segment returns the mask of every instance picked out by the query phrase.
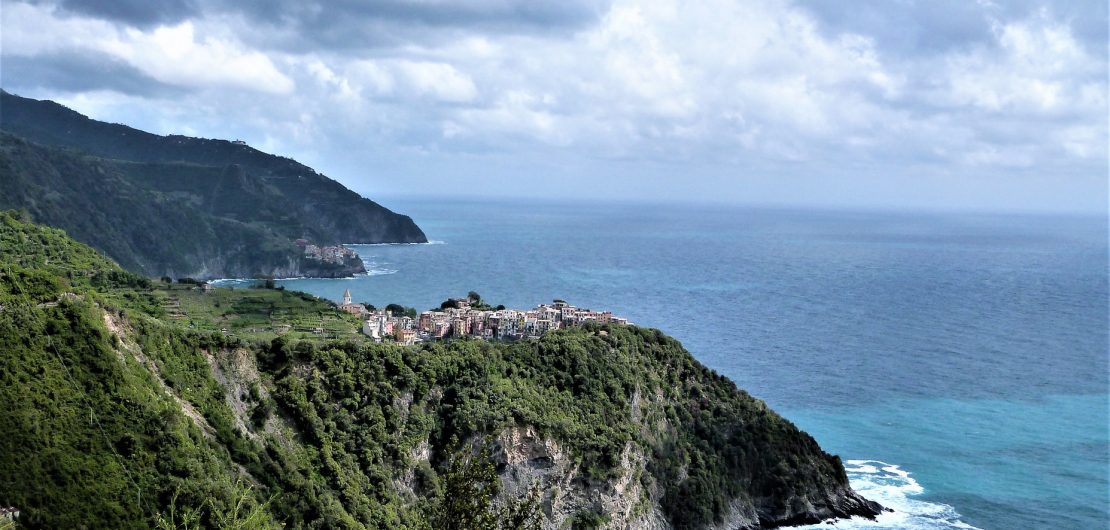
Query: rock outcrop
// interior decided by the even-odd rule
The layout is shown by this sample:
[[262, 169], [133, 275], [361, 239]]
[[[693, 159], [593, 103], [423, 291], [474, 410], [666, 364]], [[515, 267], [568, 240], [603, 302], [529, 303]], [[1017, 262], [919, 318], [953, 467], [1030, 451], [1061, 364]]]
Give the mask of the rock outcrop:
[[657, 508], [657, 497], [644, 486], [646, 456], [636, 444], [629, 442], [621, 455], [617, 476], [606, 480], [584, 478], [579, 464], [555, 440], [539, 435], [533, 427], [519, 426], [506, 429], [497, 437], [493, 455], [501, 474], [503, 486], [502, 499], [514, 498], [527, 494], [531, 488], [540, 488], [545, 530], [567, 529], [579, 514], [597, 514], [605, 518], [607, 527], [615, 529], [662, 530], [671, 528], [665, 517]]

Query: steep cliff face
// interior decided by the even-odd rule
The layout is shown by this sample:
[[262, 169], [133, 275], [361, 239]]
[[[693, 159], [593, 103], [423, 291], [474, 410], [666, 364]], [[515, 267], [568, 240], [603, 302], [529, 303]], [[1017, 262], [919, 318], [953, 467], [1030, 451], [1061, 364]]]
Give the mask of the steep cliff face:
[[615, 476], [602, 480], [583, 477], [581, 466], [557, 441], [543, 436], [531, 426], [515, 426], [506, 429], [499, 434], [493, 455], [500, 471], [503, 483], [502, 501], [523, 496], [534, 486], [540, 489], [545, 529], [552, 530], [571, 527], [579, 518], [598, 516], [607, 528], [622, 529], [664, 530], [672, 528], [658, 506], [659, 494], [657, 487], [647, 474], [646, 465], [648, 457], [637, 444], [629, 442], [621, 453]]
[[[341, 184], [293, 160], [265, 153], [235, 142], [175, 136], [159, 136], [121, 125], [97, 122], [53, 102], [26, 99], [0, 91], [0, 209], [25, 209], [38, 221], [65, 229], [74, 237], [102, 251], [128, 269], [153, 276], [212, 277], [298, 276], [313, 273], [313, 264], [296, 261], [295, 239], [305, 238], [322, 245], [349, 243], [425, 243], [427, 238], [411, 218], [396, 213], [345, 188]], [[349, 275], [363, 270], [357, 267], [317, 267], [327, 276]]]
[[[615, 476], [603, 480], [583, 478], [581, 467], [555, 440], [542, 436], [532, 427], [517, 426], [505, 429], [496, 439], [494, 455], [505, 488], [501, 495], [502, 502], [525, 496], [532, 487], [540, 487], [545, 529], [573, 528], [583, 514], [602, 522], [604, 527], [619, 530], [667, 530], [675, 528], [661, 509], [662, 489], [648, 469], [650, 453], [631, 441], [622, 452]], [[710, 530], [748, 530], [817, 523], [826, 519], [876, 516], [882, 509], [880, 505], [862, 498], [845, 485], [828, 490], [797, 491], [783, 499], [765, 497], [750, 499], [744, 496], [731, 499], [717, 520], [702, 527]]]

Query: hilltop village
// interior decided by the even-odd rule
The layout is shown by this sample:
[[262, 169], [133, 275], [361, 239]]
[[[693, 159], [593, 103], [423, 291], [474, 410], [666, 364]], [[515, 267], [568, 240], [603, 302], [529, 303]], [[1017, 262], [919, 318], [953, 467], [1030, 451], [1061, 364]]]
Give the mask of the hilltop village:
[[332, 246], [318, 246], [305, 239], [299, 239], [294, 243], [303, 250], [303, 254], [305, 258], [333, 264], [341, 264], [359, 256], [354, 251], [342, 245]]
[[562, 300], [554, 300], [552, 304], [541, 304], [529, 310], [506, 309], [502, 306], [491, 308], [476, 297], [449, 299], [439, 309], [418, 313], [371, 309], [362, 304], [353, 303], [349, 289], [344, 291], [343, 302], [338, 308], [363, 318], [362, 332], [376, 341], [389, 340], [408, 345], [436, 339], [472, 337], [488, 340], [516, 340], [537, 338], [549, 331], [591, 323], [606, 324], [629, 324], [628, 320], [614, 315], [609, 311], [594, 311], [573, 306]]

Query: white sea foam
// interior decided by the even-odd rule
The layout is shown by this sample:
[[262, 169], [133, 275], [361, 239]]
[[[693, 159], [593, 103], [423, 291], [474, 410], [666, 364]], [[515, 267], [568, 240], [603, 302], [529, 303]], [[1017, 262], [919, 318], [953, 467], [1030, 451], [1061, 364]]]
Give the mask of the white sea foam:
[[960, 514], [951, 506], [941, 503], [924, 501], [916, 498], [926, 490], [905, 470], [896, 465], [874, 460], [846, 460], [845, 467], [851, 486], [864, 497], [873, 500], [895, 511], [882, 513], [873, 521], [859, 518], [833, 521], [831, 525], [825, 523], [803, 527], [813, 529], [866, 529], [870, 530], [887, 529], [919, 529], [923, 530], [946, 529], [980, 530], [960, 520]]
[[850, 466], [853, 465], [857, 467], [846, 467], [846, 471], [853, 473], [866, 473], [871, 474], [879, 472], [879, 468], [863, 463], [865, 461], [849, 461], [846, 463]]

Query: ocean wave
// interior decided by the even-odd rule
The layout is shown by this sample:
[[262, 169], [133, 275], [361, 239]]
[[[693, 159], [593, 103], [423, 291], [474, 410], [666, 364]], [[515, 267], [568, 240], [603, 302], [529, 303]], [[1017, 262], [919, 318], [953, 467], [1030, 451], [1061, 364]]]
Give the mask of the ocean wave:
[[833, 521], [831, 525], [825, 523], [803, 527], [813, 529], [829, 528], [878, 530], [883, 529], [919, 529], [923, 530], [946, 529], [981, 530], [960, 520], [960, 514], [951, 506], [945, 504], [920, 500], [914, 497], [923, 494], [925, 490], [908, 472], [897, 465], [875, 460], [846, 460], [845, 467], [850, 483], [854, 490], [866, 498], [873, 500], [895, 511], [882, 513], [874, 521], [858, 518]]

